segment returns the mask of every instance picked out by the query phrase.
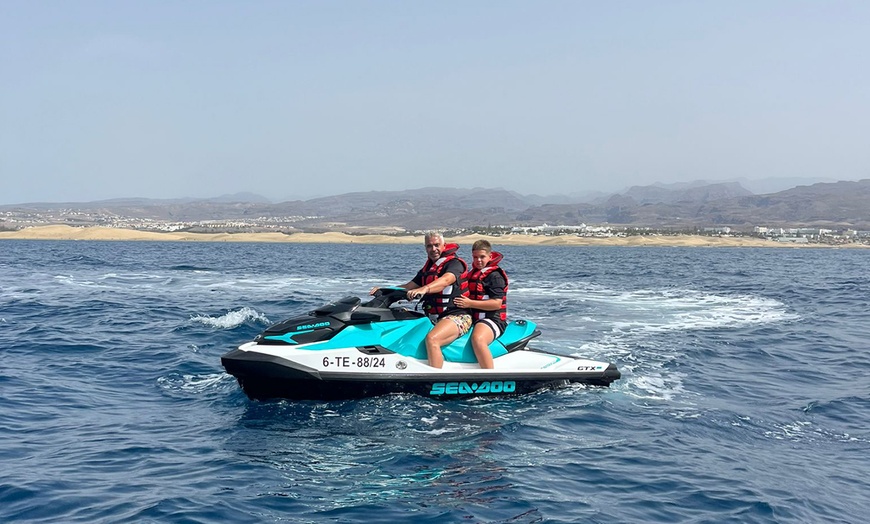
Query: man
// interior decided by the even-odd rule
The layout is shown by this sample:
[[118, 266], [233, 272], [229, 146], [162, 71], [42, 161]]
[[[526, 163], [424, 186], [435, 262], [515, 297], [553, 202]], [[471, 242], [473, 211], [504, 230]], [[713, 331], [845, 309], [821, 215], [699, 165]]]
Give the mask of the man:
[[493, 251], [490, 243], [486, 240], [477, 240], [472, 247], [473, 264], [472, 269], [467, 276], [468, 297], [459, 297], [454, 301], [457, 306], [471, 309], [473, 323], [471, 342], [476, 357], [482, 369], [494, 369], [494, 364], [489, 345], [504, 332], [507, 325], [507, 307], [506, 303], [508, 284], [506, 273], [497, 265], [504, 258], [500, 253]]
[[[455, 254], [459, 247], [455, 244], [445, 244], [442, 233], [437, 232], [427, 232], [424, 237], [427, 260], [423, 267], [412, 280], [399, 286], [407, 290], [408, 299], [422, 298], [424, 310], [430, 317], [435, 325], [426, 336], [425, 341], [429, 366], [442, 369], [444, 360], [441, 348], [467, 333], [472, 323], [471, 317], [468, 311], [456, 305], [456, 299], [467, 293], [464, 276], [467, 269], [466, 263]], [[369, 294], [373, 294], [379, 289], [375, 286]]]

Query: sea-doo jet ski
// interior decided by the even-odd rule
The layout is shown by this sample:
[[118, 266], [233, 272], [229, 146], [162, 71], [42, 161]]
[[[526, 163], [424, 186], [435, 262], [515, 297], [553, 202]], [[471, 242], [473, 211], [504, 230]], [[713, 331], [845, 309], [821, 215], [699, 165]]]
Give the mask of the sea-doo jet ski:
[[399, 302], [405, 300], [406, 290], [394, 287], [379, 289], [368, 303], [353, 295], [327, 304], [304, 315], [284, 320], [269, 327], [254, 339], [223, 355], [220, 360], [227, 372], [235, 377], [249, 398], [261, 400], [279, 398], [306, 400], [331, 400], [359, 398], [394, 393], [412, 393], [438, 399], [521, 394], [545, 388], [577, 383], [595, 386], [608, 386], [621, 376], [615, 364], [577, 358], [529, 348], [527, 344], [541, 333], [533, 322], [526, 320], [510, 321], [502, 335], [490, 345], [495, 369], [481, 369], [476, 360], [468, 333], [443, 348], [445, 363], [441, 369], [428, 366], [424, 338], [433, 325], [425, 314]]

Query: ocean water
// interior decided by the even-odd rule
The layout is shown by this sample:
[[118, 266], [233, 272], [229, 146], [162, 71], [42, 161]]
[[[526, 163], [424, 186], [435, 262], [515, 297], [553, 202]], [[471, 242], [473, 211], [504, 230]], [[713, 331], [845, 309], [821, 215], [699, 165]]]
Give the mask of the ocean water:
[[250, 402], [220, 364], [220, 356], [274, 322], [348, 295], [364, 295], [371, 286], [405, 282], [420, 267], [425, 255], [422, 246], [213, 243], [0, 241], [0, 522], [513, 522], [865, 522], [870, 506], [870, 250], [577, 247], [500, 247], [511, 282], [510, 315], [535, 320], [544, 331], [535, 346], [617, 363], [624, 376], [610, 388], [571, 387], [512, 398], [439, 401], [413, 396], [389, 396], [344, 402]]

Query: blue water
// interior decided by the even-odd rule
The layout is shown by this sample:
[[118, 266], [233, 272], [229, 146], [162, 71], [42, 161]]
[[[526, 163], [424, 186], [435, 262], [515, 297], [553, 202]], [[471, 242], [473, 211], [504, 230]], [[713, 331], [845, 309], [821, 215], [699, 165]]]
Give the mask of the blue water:
[[609, 389], [574, 387], [515, 398], [438, 401], [410, 395], [339, 402], [250, 402], [220, 365], [220, 355], [275, 322], [347, 295], [362, 295], [373, 285], [403, 283], [423, 264], [423, 246], [0, 241], [0, 522], [456, 522], [865, 522], [870, 506], [870, 250], [576, 247], [500, 247], [511, 282], [510, 315], [536, 320], [544, 332], [537, 347], [617, 363], [624, 376]]

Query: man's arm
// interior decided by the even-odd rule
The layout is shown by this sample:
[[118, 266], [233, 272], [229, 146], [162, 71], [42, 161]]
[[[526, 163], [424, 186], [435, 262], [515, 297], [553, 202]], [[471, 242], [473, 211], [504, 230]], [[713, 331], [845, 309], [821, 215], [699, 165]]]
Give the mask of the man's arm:
[[409, 298], [417, 297], [433, 293], [439, 293], [449, 286], [457, 282], [459, 277], [463, 271], [463, 266], [461, 262], [457, 260], [452, 260], [447, 265], [445, 273], [429, 284], [409, 291]]
[[448, 272], [429, 284], [424, 286], [411, 289], [408, 293], [409, 298], [413, 298], [422, 296], [426, 294], [442, 292], [442, 290], [456, 282], [456, 276], [452, 273]]

